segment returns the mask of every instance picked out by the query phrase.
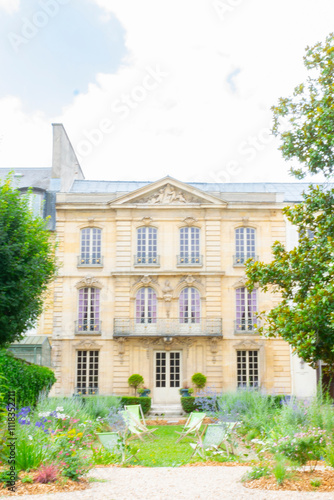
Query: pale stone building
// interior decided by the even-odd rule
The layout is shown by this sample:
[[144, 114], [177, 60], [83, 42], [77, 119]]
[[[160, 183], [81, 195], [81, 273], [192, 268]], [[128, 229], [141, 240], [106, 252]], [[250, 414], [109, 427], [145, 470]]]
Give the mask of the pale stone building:
[[244, 387], [258, 387], [270, 394], [295, 394], [299, 375], [294, 373], [289, 346], [281, 340], [270, 340], [258, 335], [256, 313], [275, 306], [280, 297], [262, 293], [257, 289], [250, 293], [245, 286], [244, 262], [250, 257], [266, 262], [271, 260], [271, 245], [277, 240], [286, 243], [288, 231], [281, 208], [300, 200], [304, 184], [239, 184], [187, 183], [168, 177], [152, 182], [86, 181], [62, 125], [56, 125], [53, 158], [53, 171], [59, 180], [64, 174], [68, 180], [58, 181], [56, 196], [56, 231], [58, 242], [59, 275], [52, 291], [53, 298], [46, 309], [44, 316], [52, 320], [52, 326], [43, 332], [51, 336], [54, 370], [58, 380], [52, 391], [53, 395], [132, 393], [127, 381], [131, 374], [138, 373], [142, 375], [155, 403], [179, 403], [179, 387], [190, 383], [193, 373], [200, 372], [207, 376], [207, 386], [226, 391]]

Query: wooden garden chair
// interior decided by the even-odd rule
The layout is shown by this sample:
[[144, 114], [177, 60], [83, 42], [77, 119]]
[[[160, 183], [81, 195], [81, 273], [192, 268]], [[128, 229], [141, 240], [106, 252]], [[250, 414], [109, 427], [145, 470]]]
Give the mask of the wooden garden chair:
[[[229, 456], [229, 450], [230, 442], [228, 441], [233, 431], [238, 423], [236, 422], [225, 422], [227, 423], [215, 424], [207, 424], [204, 428], [202, 433], [199, 437], [198, 443], [189, 443], [194, 450], [191, 456], [191, 459], [195, 454], [199, 454], [203, 459], [206, 451], [213, 449], [217, 450], [224, 443], [226, 448], [227, 456]], [[233, 454], [233, 447], [231, 444], [231, 450]]]
[[158, 428], [153, 429], [149, 429], [138, 420], [132, 413], [127, 410], [119, 411], [125, 422], [126, 426], [128, 430], [131, 434], [129, 440], [134, 439], [137, 437], [143, 441], [143, 438], [147, 436], [153, 440], [159, 437], [152, 435]]
[[124, 406], [124, 409], [130, 413], [140, 422], [146, 427], [146, 424], [142, 407], [139, 403], [138, 405], [128, 405]]
[[199, 431], [204, 419], [206, 415], [205, 413], [201, 412], [192, 412], [189, 416], [187, 421], [186, 422], [182, 431], [181, 432], [177, 431], [174, 431], [179, 434], [180, 434], [180, 436], [176, 441], [176, 443], [180, 442], [183, 438], [189, 435], [194, 434], [198, 437], [199, 437]]

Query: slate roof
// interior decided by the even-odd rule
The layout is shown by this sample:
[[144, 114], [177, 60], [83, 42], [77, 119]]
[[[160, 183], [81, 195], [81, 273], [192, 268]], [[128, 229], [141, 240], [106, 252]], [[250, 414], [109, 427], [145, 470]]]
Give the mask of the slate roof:
[[[51, 168], [45, 167], [47, 168], [0, 168], [0, 178], [3, 179], [11, 172], [15, 171], [14, 178], [16, 185], [19, 189], [32, 187], [39, 188], [48, 191], [51, 177]], [[22, 174], [22, 176], [19, 175]]]
[[[284, 193], [284, 202], [297, 202], [302, 200], [302, 192], [308, 188], [309, 183], [209, 183], [196, 182], [192, 183], [184, 183], [209, 193]], [[129, 193], [153, 183], [149, 181], [111, 181], [75, 180], [70, 192], [77, 193], [116, 193], [120, 194]]]

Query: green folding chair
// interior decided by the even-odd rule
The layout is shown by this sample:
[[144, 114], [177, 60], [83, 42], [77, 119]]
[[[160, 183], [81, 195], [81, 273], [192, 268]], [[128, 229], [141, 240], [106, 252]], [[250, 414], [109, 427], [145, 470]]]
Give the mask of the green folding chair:
[[[192, 458], [195, 454], [199, 454], [204, 459], [206, 451], [214, 449], [218, 450], [224, 442], [226, 448], [227, 456], [229, 456], [229, 444], [228, 440], [233, 430], [238, 423], [236, 422], [228, 422], [220, 424], [207, 424], [203, 430], [202, 434], [199, 436], [199, 440], [195, 443], [189, 443], [193, 450], [191, 457]], [[233, 446], [232, 451], [233, 453]]]
[[131, 413], [134, 417], [136, 419], [140, 422], [142, 421], [142, 423], [146, 428], [146, 425], [144, 415], [142, 408], [143, 407], [139, 404], [140, 405], [125, 405], [124, 408], [127, 411]]
[[138, 457], [136, 455], [140, 450], [136, 448], [135, 452], [131, 451], [131, 455], [125, 460], [125, 447], [128, 441], [125, 434], [123, 435], [117, 432], [105, 432], [103, 433], [97, 433], [98, 438], [103, 447], [108, 451], [113, 454], [117, 455], [121, 455], [121, 464], [127, 462], [133, 458], [135, 458], [139, 461]]
[[206, 415], [206, 413], [200, 412], [192, 412], [189, 416], [187, 421], [186, 422], [182, 431], [180, 432], [178, 431], [174, 431], [179, 434], [180, 434], [180, 436], [176, 441], [176, 443], [180, 442], [184, 437], [194, 434], [198, 437], [199, 437], [199, 431], [204, 419]]
[[149, 429], [140, 422], [132, 413], [127, 410], [124, 410], [119, 412], [123, 418], [128, 431], [131, 433], [129, 440], [135, 439], [137, 436], [143, 442], [143, 438], [147, 436], [153, 440], [159, 437], [152, 435], [158, 428], [153, 429]]

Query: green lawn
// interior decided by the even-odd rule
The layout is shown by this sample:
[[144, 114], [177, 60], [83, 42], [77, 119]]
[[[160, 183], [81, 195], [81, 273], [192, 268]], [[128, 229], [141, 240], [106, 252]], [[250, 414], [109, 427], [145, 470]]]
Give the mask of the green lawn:
[[[190, 458], [193, 450], [188, 443], [195, 442], [195, 437], [186, 437], [178, 443], [175, 442], [179, 436], [175, 431], [181, 431], [183, 426], [166, 425], [164, 426], [156, 426], [158, 430], [154, 433], [159, 439], [152, 441], [147, 438], [142, 442], [138, 440], [133, 440], [130, 444], [137, 444], [140, 450], [137, 455], [141, 465], [151, 467], [176, 467], [191, 462], [206, 461], [197, 455], [191, 461]], [[227, 461], [227, 458], [224, 453], [224, 457], [216, 455], [211, 457], [213, 459], [217, 461]], [[131, 463], [135, 463], [134, 459]]]

